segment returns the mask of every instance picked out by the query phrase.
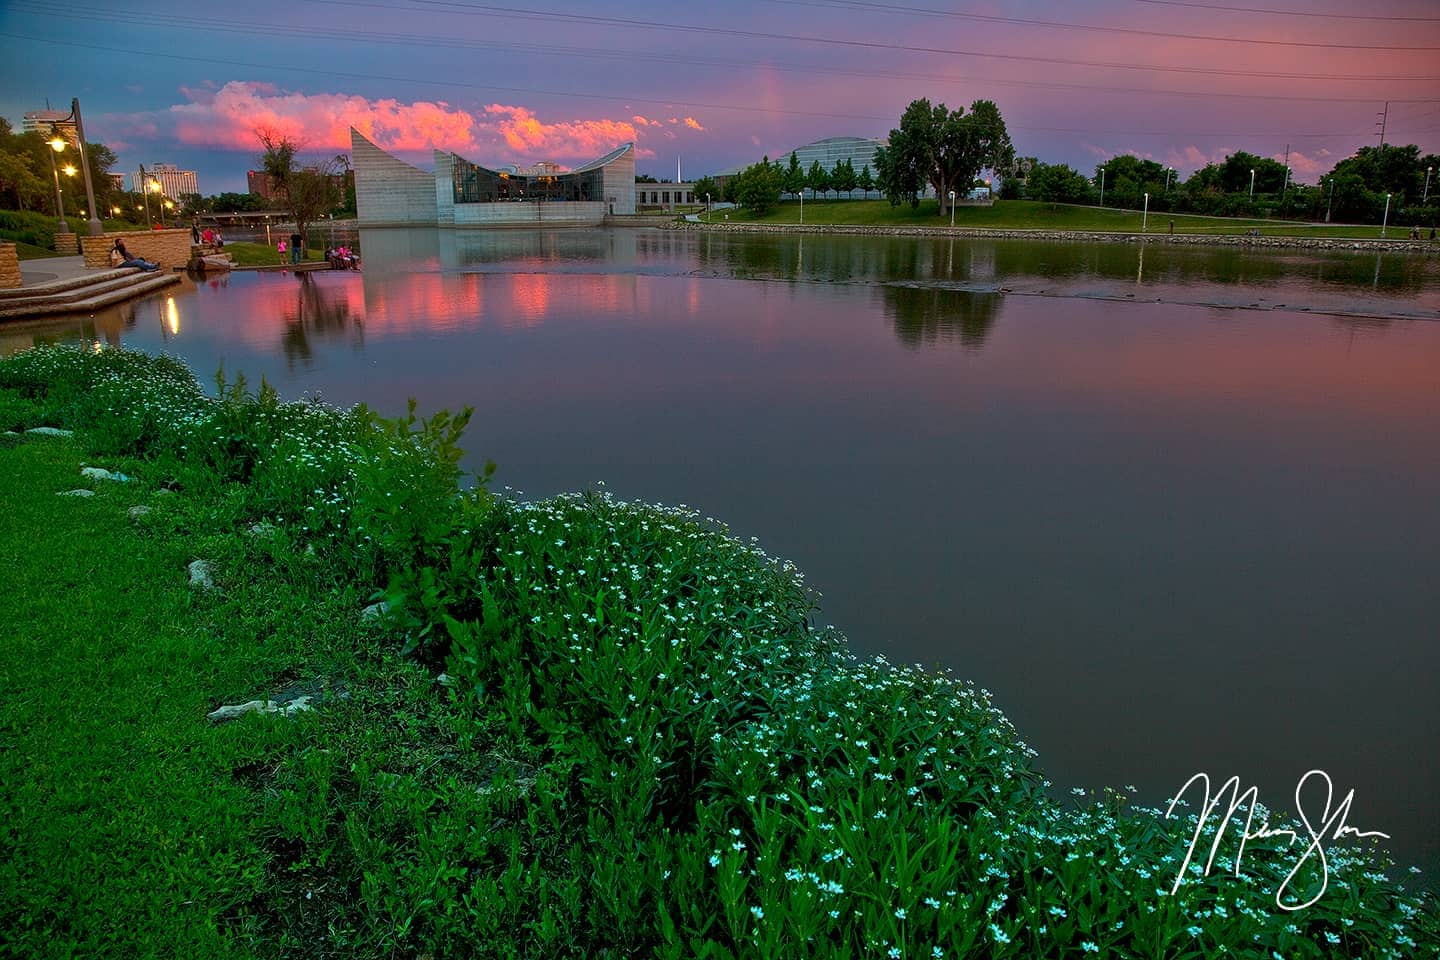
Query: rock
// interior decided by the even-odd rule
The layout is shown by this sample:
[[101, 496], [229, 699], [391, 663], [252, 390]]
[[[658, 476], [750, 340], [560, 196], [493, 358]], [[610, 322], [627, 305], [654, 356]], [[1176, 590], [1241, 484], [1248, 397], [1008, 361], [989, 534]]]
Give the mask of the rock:
[[189, 585], [207, 591], [213, 591], [215, 588], [208, 564], [205, 560], [194, 560], [188, 566], [190, 579]]
[[283, 703], [272, 700], [254, 700], [239, 704], [225, 705], [207, 714], [207, 718], [212, 724], [233, 720], [252, 712], [272, 714], [279, 713], [285, 716], [291, 716], [296, 713], [312, 710], [311, 697], [301, 696], [292, 701]]
[[435, 682], [440, 685], [446, 687], [452, 687], [456, 685], [456, 680], [452, 678], [446, 673], [443, 672], [435, 678]]
[[26, 430], [26, 433], [44, 436], [63, 437], [69, 437], [73, 436], [73, 431], [64, 429], [49, 427], [37, 427]]
[[388, 614], [392, 608], [388, 601], [382, 601], [366, 607], [362, 610], [360, 616], [362, 621], [367, 622], [376, 620]]
[[265, 539], [269, 539], [273, 537], [276, 531], [276, 527], [268, 521], [261, 521], [248, 528], [247, 535], [256, 538]]
[[122, 473], [112, 472], [102, 468], [94, 467], [82, 467], [80, 472], [83, 477], [98, 480], [105, 480], [119, 482], [128, 482], [129, 478]]
[[5, 430], [2, 436], [9, 437], [17, 437], [21, 435], [18, 432], [10, 430]]
[[129, 508], [128, 514], [131, 519], [137, 519], [146, 515], [151, 512], [151, 507], [144, 505], [136, 505]]
[[63, 496], [85, 498], [94, 497], [94, 491], [86, 489], [74, 489], [69, 491], [59, 492], [57, 496]]

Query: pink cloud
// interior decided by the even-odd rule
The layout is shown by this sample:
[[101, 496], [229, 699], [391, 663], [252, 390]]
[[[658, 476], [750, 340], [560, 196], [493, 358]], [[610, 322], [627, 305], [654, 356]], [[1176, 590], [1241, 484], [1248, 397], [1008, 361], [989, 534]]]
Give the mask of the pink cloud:
[[683, 121], [684, 125], [689, 128], [698, 131], [704, 131], [705, 127], [693, 117], [686, 116]]
[[638, 139], [634, 123], [606, 119], [565, 121], [547, 124], [539, 120], [533, 112], [524, 107], [492, 104], [484, 108], [487, 119], [508, 148], [518, 154], [532, 158], [590, 160], [613, 149], [619, 144]]

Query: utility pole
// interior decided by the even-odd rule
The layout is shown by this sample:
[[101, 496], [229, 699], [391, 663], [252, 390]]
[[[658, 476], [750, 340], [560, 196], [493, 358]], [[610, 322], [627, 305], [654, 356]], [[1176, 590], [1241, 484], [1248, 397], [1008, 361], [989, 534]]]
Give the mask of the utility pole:
[[1389, 101], [1384, 101], [1384, 110], [1376, 115], [1381, 118], [1375, 125], [1380, 127], [1379, 140], [1379, 145], [1382, 151], [1385, 145], [1386, 126], [1388, 121], [1388, 113]]

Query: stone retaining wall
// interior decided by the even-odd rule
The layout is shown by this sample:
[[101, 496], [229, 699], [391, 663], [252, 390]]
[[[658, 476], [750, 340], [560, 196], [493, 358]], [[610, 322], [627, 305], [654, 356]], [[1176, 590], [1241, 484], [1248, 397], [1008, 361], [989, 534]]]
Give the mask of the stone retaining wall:
[[669, 224], [671, 229], [750, 233], [797, 233], [822, 235], [895, 236], [946, 238], [950, 237], [1060, 241], [1106, 242], [1261, 248], [1295, 248], [1329, 250], [1365, 250], [1391, 252], [1440, 253], [1440, 242], [1402, 239], [1343, 239], [1339, 238], [1220, 235], [1170, 234], [1164, 232], [1144, 234], [1119, 232], [929, 227], [909, 226], [808, 225], [734, 222], [708, 223], [686, 221]]
[[16, 288], [22, 285], [16, 244], [0, 241], [0, 289], [7, 288]]
[[176, 229], [113, 232], [93, 237], [89, 236], [81, 237], [80, 242], [87, 267], [108, 267], [110, 250], [116, 238], [122, 239], [131, 255], [157, 263], [164, 269], [183, 267], [189, 262], [191, 247], [191, 234], [188, 228]]
[[80, 249], [76, 232], [56, 232], [55, 237], [55, 249], [58, 256], [75, 256], [80, 254]]

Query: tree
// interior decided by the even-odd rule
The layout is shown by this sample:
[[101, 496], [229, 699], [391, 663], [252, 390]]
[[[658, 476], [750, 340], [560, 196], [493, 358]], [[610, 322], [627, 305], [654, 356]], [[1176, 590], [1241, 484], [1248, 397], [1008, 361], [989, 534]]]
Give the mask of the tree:
[[862, 167], [857, 179], [857, 187], [867, 194], [875, 187], [875, 181], [868, 164]]
[[[1352, 175], [1359, 178], [1366, 188], [1380, 195], [1391, 192], [1395, 206], [1418, 202], [1423, 197], [1426, 167], [1440, 168], [1440, 158], [1433, 154], [1422, 157], [1418, 146], [1412, 144], [1402, 147], [1392, 145], [1359, 148], [1355, 154], [1338, 162], [1327, 177]], [[1436, 197], [1436, 185], [1432, 174], [1430, 197]]]
[[25, 210], [32, 204], [44, 201], [47, 185], [33, 169], [28, 155], [0, 148], [0, 197], [5, 197], [4, 203], [8, 206], [12, 197], [16, 209]]
[[693, 186], [694, 196], [698, 202], [704, 202], [707, 194], [711, 200], [720, 200], [720, 191], [712, 177], [706, 176], [696, 181]]
[[889, 145], [875, 153], [881, 188], [894, 205], [905, 202], [918, 206], [920, 192], [927, 182], [940, 198], [940, 211], [943, 216], [949, 212], [949, 193], [953, 190], [958, 197], [966, 194], [982, 170], [1008, 167], [1015, 153], [999, 109], [991, 100], [973, 101], [967, 115], [961, 107], [951, 111], [942, 103], [932, 106], [928, 99], [913, 100], [902, 115], [899, 127], [890, 131]]
[[734, 185], [733, 201], [762, 215], [778, 203], [783, 183], [783, 171], [778, 164], [771, 164], [766, 156], [760, 163], [752, 165], [730, 180], [730, 184]]
[[806, 184], [812, 191], [812, 196], [817, 196], [823, 191], [827, 191], [830, 187], [830, 177], [816, 159], [806, 175]]
[[1028, 177], [1027, 194], [1030, 198], [1051, 203], [1081, 203], [1089, 196], [1090, 184], [1084, 175], [1065, 164], [1049, 164], [1034, 162]]
[[258, 136], [264, 149], [260, 159], [261, 168], [284, 195], [284, 208], [294, 220], [304, 248], [308, 248], [308, 226], [333, 210], [340, 204], [341, 192], [337, 182], [348, 162], [344, 155], [301, 167], [297, 159], [298, 146], [288, 138], [270, 131], [259, 131]]
[[797, 153], [792, 151], [784, 177], [784, 188], [785, 192], [797, 195], [805, 188], [805, 175], [799, 163]]
[[831, 186], [838, 192], [843, 190], [848, 194], [852, 194], [858, 182], [858, 178], [849, 157], [838, 162], [831, 174]]
[[658, 182], [654, 176], [643, 174], [638, 174], [635, 179], [635, 183], [656, 183]]

